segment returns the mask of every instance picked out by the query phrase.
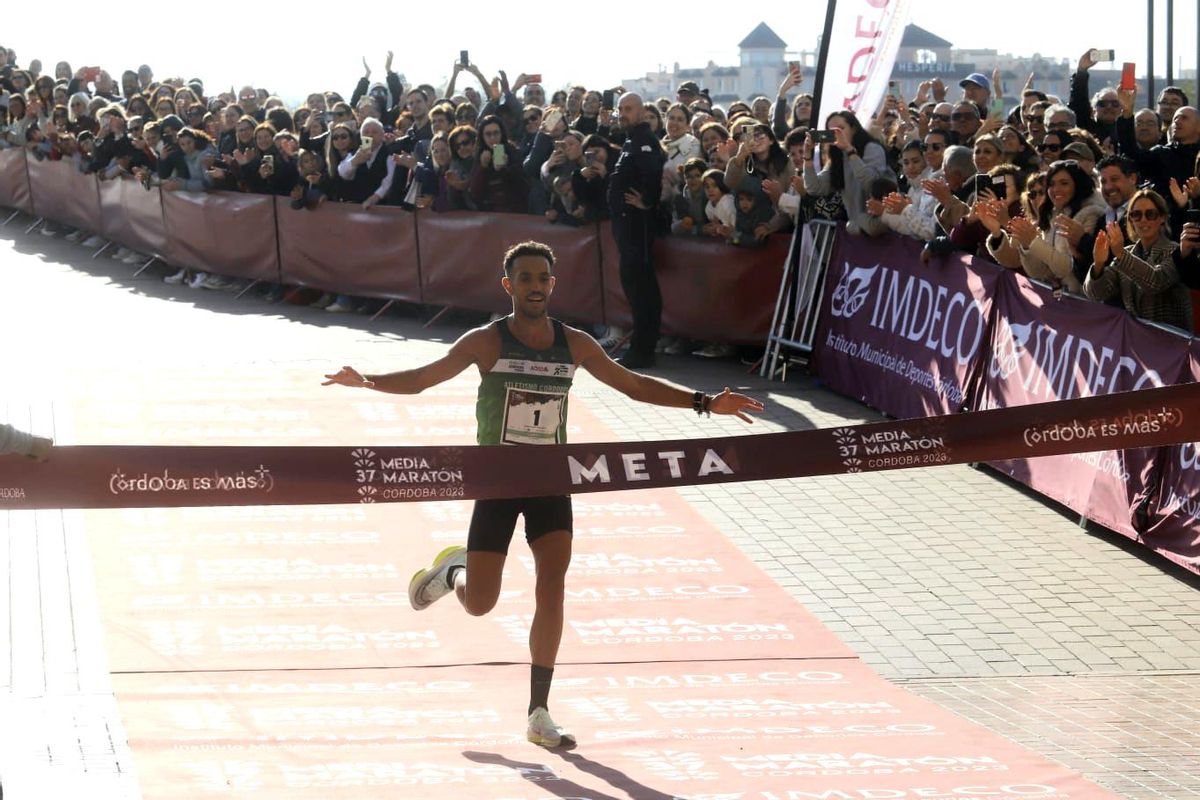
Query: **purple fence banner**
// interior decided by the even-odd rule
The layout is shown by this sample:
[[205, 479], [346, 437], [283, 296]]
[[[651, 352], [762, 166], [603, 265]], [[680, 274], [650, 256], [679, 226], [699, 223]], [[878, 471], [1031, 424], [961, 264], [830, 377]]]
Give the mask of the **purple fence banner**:
[[[1139, 322], [1120, 309], [1069, 295], [1059, 296], [1019, 275], [1003, 282], [995, 299], [997, 316], [978, 405], [980, 409], [1002, 408], [1176, 384], [1187, 379], [1189, 339]], [[1161, 452], [1157, 449], [1115, 450], [1043, 458], [996, 462], [992, 465], [1023, 483], [1110, 529], [1137, 539], [1138, 517], [1149, 513], [1143, 506], [1157, 488], [1156, 461]], [[1133, 429], [1157, 423], [1131, 416], [1116, 423]]]
[[[1142, 543], [1193, 572], [1200, 573], [1200, 441], [1168, 447], [1163, 451], [1158, 500], [1151, 523], [1142, 534]], [[1200, 383], [1200, 342], [1193, 340], [1190, 350], [1188, 367], [1192, 381]]]
[[829, 267], [816, 359], [818, 376], [831, 388], [901, 418], [947, 414], [963, 410], [978, 363], [987, 346], [987, 331], [995, 288], [1001, 273], [997, 267], [962, 256], [935, 259], [926, 266], [919, 261], [922, 243], [909, 238], [887, 237], [877, 239], [841, 234]]

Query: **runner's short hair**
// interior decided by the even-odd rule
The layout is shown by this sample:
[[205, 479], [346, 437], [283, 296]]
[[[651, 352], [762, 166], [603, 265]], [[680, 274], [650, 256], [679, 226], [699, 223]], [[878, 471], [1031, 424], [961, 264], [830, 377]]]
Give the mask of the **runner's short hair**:
[[511, 277], [514, 263], [516, 259], [525, 256], [537, 256], [545, 259], [552, 269], [555, 262], [555, 257], [553, 251], [548, 245], [534, 241], [526, 241], [514, 245], [506, 251], [503, 261], [503, 269], [506, 276]]

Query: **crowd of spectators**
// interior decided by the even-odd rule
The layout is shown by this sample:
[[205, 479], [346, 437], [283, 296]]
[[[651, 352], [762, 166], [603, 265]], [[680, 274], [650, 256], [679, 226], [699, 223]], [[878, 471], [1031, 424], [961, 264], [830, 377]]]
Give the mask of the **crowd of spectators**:
[[[37, 60], [19, 69], [14, 51], [0, 49], [0, 147], [24, 147], [38, 159], [67, 159], [103, 180], [130, 179], [168, 191], [222, 190], [286, 196], [297, 212], [334, 202], [447, 211], [462, 210], [539, 215], [552, 225], [576, 226], [612, 218], [622, 250], [622, 281], [635, 311], [634, 344], [646, 361], [655, 348], [687, 353], [698, 344], [657, 338], [661, 299], [642, 279], [650, 264], [625, 269], [625, 251], [647, 250], [652, 235], [711, 237], [738, 247], [753, 247], [810, 219], [843, 220], [849, 233], [872, 236], [894, 233], [923, 240], [925, 260], [963, 251], [1153, 321], [1192, 331], [1190, 288], [1200, 288], [1200, 115], [1179, 87], [1165, 88], [1153, 108], [1138, 108], [1134, 89], [1089, 86], [1092, 52], [1080, 57], [1066, 102], [1028, 83], [1006, 109], [998, 75], [971, 74], [953, 92], [939, 80], [924, 82], [910, 101], [893, 88], [869, 120], [838, 110], [810, 129], [813, 98], [800, 90], [804, 76], [794, 63], [774, 98], [759, 97], [718, 105], [691, 80], [678, 86], [674, 97], [640, 98], [617, 87], [597, 91], [576, 85], [548, 96], [538, 75], [488, 77], [476, 64], [457, 62], [447, 86], [403, 85], [387, 54], [383, 81], [373, 81], [370, 65], [347, 99], [333, 91], [313, 92], [295, 109], [261, 88], [209, 94], [200, 80], [156, 79], [149, 66], [123, 72], [118, 82], [104, 69], [57, 63], [50, 75]], [[165, 280], [218, 289], [229, 284], [222, 277], [180, 271]], [[353, 310], [354, 298], [325, 296], [315, 302], [332, 311]], [[644, 158], [635, 184], [617, 177], [630, 157]], [[704, 355], [724, 355], [728, 350], [706, 345]]]

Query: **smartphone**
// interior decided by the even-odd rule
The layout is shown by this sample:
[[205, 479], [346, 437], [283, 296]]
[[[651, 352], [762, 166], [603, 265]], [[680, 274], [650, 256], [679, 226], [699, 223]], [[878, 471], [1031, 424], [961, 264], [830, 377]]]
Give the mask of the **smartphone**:
[[810, 136], [815, 144], [831, 144], [836, 142], [836, 133], [832, 130], [815, 130], [810, 132]]
[[467, 50], [460, 50], [460, 57], [459, 61], [460, 65], [464, 67], [469, 65], [469, 54]]
[[1200, 209], [1190, 209], [1185, 213], [1184, 218], [1185, 223], [1190, 223], [1200, 225]]
[[991, 188], [991, 180], [989, 176], [985, 174], [976, 174], [973, 179], [974, 183], [974, 193], [977, 198], [981, 196], [982, 192], [985, 188]]
[[896, 81], [889, 81], [888, 88], [889, 95], [898, 100], [900, 99], [900, 93], [898, 85]]
[[507, 165], [507, 151], [502, 143], [499, 143], [492, 146], [492, 160], [495, 167], [503, 167]]
[[542, 76], [539, 72], [535, 74], [532, 74], [527, 77], [527, 83], [536, 83], [540, 84], [542, 81]]
[[360, 149], [365, 150], [371, 150], [373, 143], [373, 139], [369, 136], [361, 136], [361, 142]]
[[610, 110], [614, 108], [614, 100], [615, 94], [613, 89], [603, 90], [602, 97], [602, 107]]
[[274, 159], [273, 155], [267, 154], [262, 157], [262, 163], [269, 166], [273, 167]]
[[800, 61], [789, 61], [788, 66], [789, 72], [795, 73], [799, 73], [801, 69]]
[[1122, 73], [1119, 87], [1124, 90], [1136, 90], [1136, 75], [1135, 73], [1136, 67], [1135, 63], [1125, 62], [1122, 68]]
[[595, 151], [588, 151], [584, 153], [585, 166], [592, 166], [595, 161]]
[[1111, 49], [1104, 50], [1098, 49], [1093, 49], [1089, 51], [1089, 56], [1092, 61], [1097, 63], [1104, 62], [1111, 62], [1115, 60], [1115, 52]]
[[1006, 199], [1007, 193], [1007, 182], [1005, 176], [1000, 175], [991, 177], [991, 190], [997, 199]]

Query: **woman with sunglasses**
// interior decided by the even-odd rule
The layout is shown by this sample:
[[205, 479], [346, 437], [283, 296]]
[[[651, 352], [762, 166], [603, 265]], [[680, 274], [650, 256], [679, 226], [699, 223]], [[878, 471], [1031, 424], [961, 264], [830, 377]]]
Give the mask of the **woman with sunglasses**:
[[1083, 285], [1074, 273], [1074, 257], [1082, 254], [1073, 253], [1067, 237], [1059, 233], [1056, 219], [1060, 216], [1070, 217], [1085, 230], [1092, 230], [1100, 219], [1104, 217], [1106, 208], [1102, 198], [1096, 191], [1093, 177], [1072, 160], [1054, 162], [1046, 173], [1047, 199], [1040, 207], [1037, 218], [1014, 218], [1008, 226], [1011, 238], [1020, 251], [1021, 262], [1026, 274], [1035, 279], [1044, 280], [1078, 294], [1082, 293]]
[[448, 134], [451, 150], [451, 165], [446, 175], [446, 180], [450, 188], [449, 197], [452, 210], [478, 210], [469, 192], [470, 178], [477, 164], [476, 153], [477, 132], [474, 127], [467, 125], [458, 125]]
[[1118, 296], [1128, 312], [1140, 318], [1173, 326], [1191, 334], [1193, 323], [1190, 291], [1181, 281], [1176, 262], [1177, 245], [1169, 238], [1168, 211], [1166, 200], [1154, 190], [1142, 189], [1134, 194], [1127, 205], [1126, 230], [1114, 222], [1098, 233], [1094, 242], [1092, 266], [1085, 279], [1084, 290], [1088, 297], [1101, 302]]
[[1066, 131], [1056, 130], [1051, 130], [1046, 132], [1036, 149], [1041, 157], [1043, 168], [1047, 169], [1055, 162], [1062, 158], [1062, 151], [1075, 140]]

